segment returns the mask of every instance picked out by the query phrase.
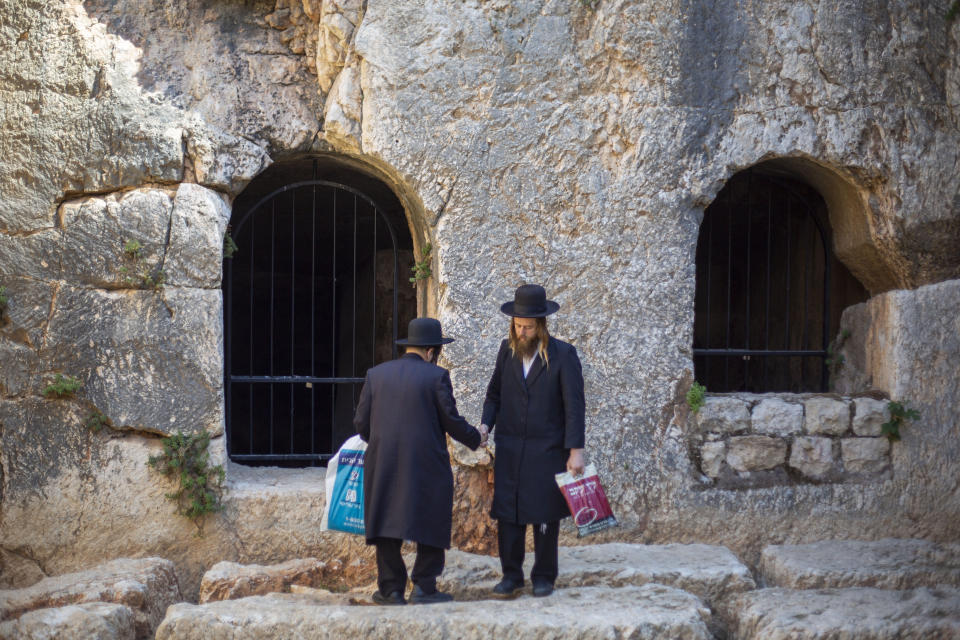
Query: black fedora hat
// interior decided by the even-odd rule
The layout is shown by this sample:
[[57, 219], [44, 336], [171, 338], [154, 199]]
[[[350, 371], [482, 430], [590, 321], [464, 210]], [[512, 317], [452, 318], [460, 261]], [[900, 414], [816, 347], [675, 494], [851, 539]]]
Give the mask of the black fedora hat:
[[396, 344], [402, 346], [428, 347], [449, 344], [455, 340], [451, 338], [442, 337], [441, 323], [433, 318], [426, 317], [412, 319], [408, 326], [408, 333], [407, 338], [396, 340]]
[[514, 300], [503, 304], [500, 310], [505, 314], [513, 317], [530, 318], [545, 317], [554, 313], [559, 309], [560, 305], [553, 301], [546, 299], [546, 292], [542, 286], [533, 284], [526, 284], [516, 288]]

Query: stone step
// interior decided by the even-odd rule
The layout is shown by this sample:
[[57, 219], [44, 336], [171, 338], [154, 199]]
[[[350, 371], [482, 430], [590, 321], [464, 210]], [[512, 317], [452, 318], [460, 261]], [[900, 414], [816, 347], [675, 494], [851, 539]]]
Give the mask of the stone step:
[[62, 607], [66, 605], [94, 602], [107, 602], [128, 606], [133, 613], [137, 638], [150, 638], [163, 617], [168, 606], [182, 600], [172, 561], [159, 558], [117, 559], [84, 571], [46, 578], [29, 587], [13, 590], [0, 590], [0, 621], [16, 620], [29, 611]]
[[[754, 589], [756, 585], [749, 569], [726, 547], [701, 544], [681, 544], [647, 545], [623, 543], [608, 543], [573, 547], [561, 547], [559, 551], [559, 575], [555, 585], [559, 588], [594, 586], [622, 587], [657, 583], [682, 589], [698, 596], [709, 604], [731, 594]], [[438, 585], [440, 589], [451, 593], [459, 600], [475, 600], [489, 598], [493, 587], [502, 577], [498, 558], [455, 551], [447, 552], [445, 569]], [[525, 576], [529, 576], [534, 554], [527, 552], [525, 560]], [[412, 566], [413, 556], [407, 558], [407, 566]], [[530, 591], [529, 580], [526, 591]]]
[[44, 608], [25, 613], [17, 619], [0, 623], [0, 640], [50, 640], [59, 638], [68, 639], [99, 640], [133, 640], [137, 637], [133, 611], [127, 606], [113, 603], [93, 602], [54, 608]]
[[960, 590], [950, 587], [901, 590], [856, 587], [843, 589], [802, 590], [771, 588], [735, 595], [720, 604], [718, 612], [726, 623], [730, 640], [944, 640], [960, 638]]
[[180, 604], [170, 607], [156, 634], [157, 640], [203, 640], [228, 637], [232, 640], [271, 638], [321, 638], [416, 639], [457, 638], [461, 640], [485, 640], [489, 638], [536, 639], [628, 638], [638, 640], [705, 640], [713, 637], [708, 628], [710, 611], [696, 596], [672, 587], [656, 584], [647, 584], [639, 587], [589, 587], [559, 590], [546, 599], [526, 596], [507, 601], [450, 602], [444, 604], [394, 607], [334, 605], [324, 599], [302, 594], [275, 594], [215, 602], [201, 605]]
[[872, 541], [830, 540], [808, 544], [768, 546], [762, 551], [760, 565], [761, 580], [765, 585], [797, 589], [853, 587], [857, 586], [890, 589], [907, 589], [922, 586], [950, 585], [960, 587], [960, 544], [952, 543], [942, 544], [916, 539], [890, 539]]

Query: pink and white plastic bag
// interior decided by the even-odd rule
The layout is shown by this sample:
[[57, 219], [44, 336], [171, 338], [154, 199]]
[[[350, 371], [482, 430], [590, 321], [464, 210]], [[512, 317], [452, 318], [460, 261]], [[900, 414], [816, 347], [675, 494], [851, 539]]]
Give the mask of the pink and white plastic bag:
[[583, 537], [620, 524], [613, 515], [594, 465], [589, 464], [585, 466], [583, 475], [575, 477], [569, 472], [556, 474], [556, 480], [571, 512], [578, 531], [578, 537]]

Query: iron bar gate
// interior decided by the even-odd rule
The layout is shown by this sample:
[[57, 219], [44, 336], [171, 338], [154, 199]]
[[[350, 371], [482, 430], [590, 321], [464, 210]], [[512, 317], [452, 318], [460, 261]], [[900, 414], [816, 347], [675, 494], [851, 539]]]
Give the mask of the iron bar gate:
[[802, 184], [747, 169], [731, 179], [705, 213], [697, 248], [694, 347], [695, 379], [712, 391], [827, 391], [828, 381], [826, 361], [830, 336], [831, 242], [825, 220], [827, 212], [820, 196]]
[[[234, 223], [232, 233], [238, 249], [234, 258], [225, 261], [225, 404], [229, 456], [239, 462], [307, 465], [324, 463], [352, 433], [352, 416], [367, 367], [395, 355], [398, 326], [398, 239], [387, 215], [372, 199], [348, 185], [315, 179], [285, 185], [259, 200]], [[393, 305], [385, 320], [383, 301]]]

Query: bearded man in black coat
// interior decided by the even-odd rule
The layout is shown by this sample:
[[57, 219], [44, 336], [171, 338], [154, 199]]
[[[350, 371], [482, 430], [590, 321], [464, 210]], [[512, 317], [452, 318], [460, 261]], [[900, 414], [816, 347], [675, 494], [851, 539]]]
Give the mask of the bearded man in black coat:
[[559, 521], [571, 514], [555, 479], [555, 474], [565, 471], [581, 476], [584, 466], [585, 412], [584, 389], [581, 365], [574, 346], [549, 336], [545, 318], [560, 309], [558, 303], [546, 299], [546, 291], [540, 285], [523, 285], [516, 290], [515, 299], [502, 305], [501, 311], [511, 317], [509, 338], [502, 342], [488, 387], [482, 413], [481, 430], [495, 431], [494, 495], [490, 516], [498, 521], [498, 545], [503, 577], [493, 590], [495, 595], [508, 598], [524, 585], [523, 564], [526, 527], [533, 524], [535, 561], [531, 573], [534, 596], [546, 596], [551, 593], [558, 573], [558, 547]]
[[400, 552], [403, 540], [417, 541], [417, 554], [411, 577], [414, 585], [410, 600], [413, 605], [451, 601], [451, 595], [437, 591], [436, 582], [444, 567], [444, 550], [450, 547], [452, 516], [453, 480], [446, 440], [447, 434], [475, 451], [486, 439], [486, 431], [477, 430], [458, 414], [448, 371], [436, 365], [442, 345], [453, 341], [443, 337], [439, 321], [431, 318], [420, 318], [410, 321], [407, 339], [396, 341], [407, 350], [401, 358], [368, 369], [354, 418], [357, 433], [368, 443], [364, 464], [364, 519], [367, 544], [376, 545], [379, 590], [372, 597], [377, 604], [403, 604], [408, 574]]

